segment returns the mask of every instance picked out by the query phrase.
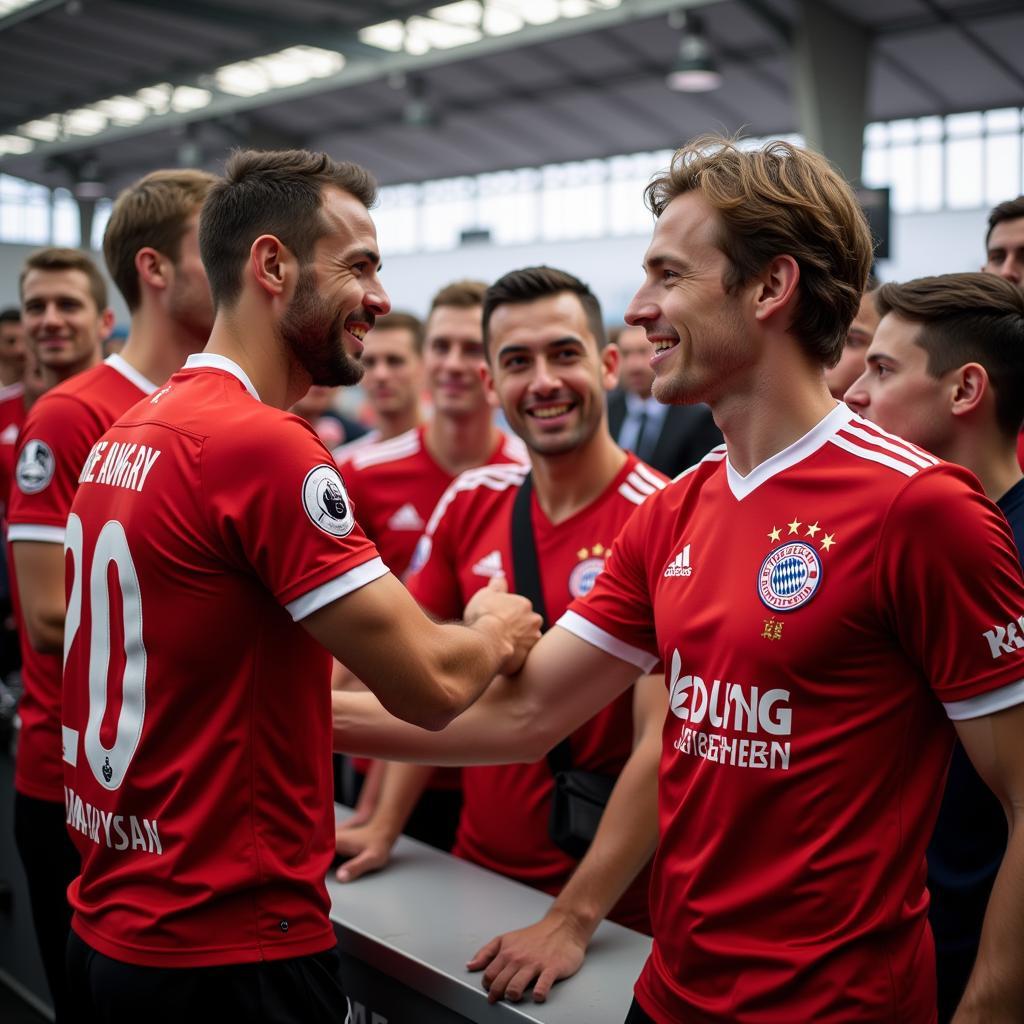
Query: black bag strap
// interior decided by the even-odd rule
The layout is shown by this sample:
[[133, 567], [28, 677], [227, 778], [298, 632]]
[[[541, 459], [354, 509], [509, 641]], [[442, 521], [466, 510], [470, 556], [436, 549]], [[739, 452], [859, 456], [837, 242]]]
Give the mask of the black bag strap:
[[[531, 522], [532, 475], [527, 473], [518, 489], [513, 506], [511, 524], [511, 542], [514, 577], [516, 592], [530, 599], [535, 612], [542, 618], [542, 631], [546, 631], [549, 626], [539, 571], [535, 540]], [[572, 769], [572, 756], [570, 743], [567, 737], [548, 752], [547, 760], [553, 775]]]

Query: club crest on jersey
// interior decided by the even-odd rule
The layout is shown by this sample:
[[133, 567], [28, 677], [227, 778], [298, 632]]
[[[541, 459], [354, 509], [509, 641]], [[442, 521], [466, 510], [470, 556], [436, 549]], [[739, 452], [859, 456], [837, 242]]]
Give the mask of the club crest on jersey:
[[780, 545], [769, 552], [762, 564], [758, 576], [758, 593], [764, 604], [775, 611], [784, 612], [792, 611], [810, 601], [820, 587], [822, 576], [822, 564], [817, 552], [809, 545], [800, 540]]
[[574, 598], [581, 598], [590, 592], [598, 576], [604, 569], [607, 550], [602, 544], [595, 544], [591, 549], [582, 548], [576, 553], [580, 561], [571, 571], [568, 582], [569, 591]]
[[19, 456], [14, 476], [20, 489], [24, 494], [36, 494], [45, 489], [52, 480], [55, 469], [54, 455], [48, 445], [42, 441], [33, 439], [26, 443]]
[[340, 475], [334, 467], [320, 464], [307, 474], [302, 487], [302, 501], [306, 513], [315, 526], [324, 532], [337, 537], [345, 537], [354, 527], [355, 521], [350, 502]]

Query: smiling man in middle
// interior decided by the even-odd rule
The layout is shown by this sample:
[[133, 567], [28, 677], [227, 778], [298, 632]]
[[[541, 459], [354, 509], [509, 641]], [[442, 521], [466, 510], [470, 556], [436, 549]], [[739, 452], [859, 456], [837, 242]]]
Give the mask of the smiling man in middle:
[[[460, 616], [469, 599], [495, 575], [506, 575], [511, 590], [530, 597], [512, 534], [526, 528], [536, 547], [537, 577], [548, 622], [554, 622], [572, 600], [587, 593], [602, 570], [614, 537], [639, 504], [665, 486], [665, 478], [617, 445], [608, 430], [604, 393], [618, 379], [619, 351], [606, 343], [599, 302], [586, 285], [568, 273], [548, 267], [532, 267], [506, 274], [488, 289], [483, 304], [483, 327], [490, 384], [510, 425], [529, 450], [530, 466], [486, 466], [463, 474], [449, 488], [431, 517], [414, 559], [408, 588], [427, 611], [443, 619]], [[649, 933], [648, 873], [644, 870], [656, 843], [656, 780], [664, 710], [664, 684], [661, 676], [645, 676], [551, 751], [533, 762], [463, 768], [464, 803], [453, 853], [558, 897], [540, 922], [496, 937], [469, 961], [470, 970], [482, 970], [491, 999], [519, 999], [532, 983], [535, 1000], [543, 1002], [555, 981], [578, 970], [594, 931], [604, 917]], [[349, 880], [383, 864], [431, 770], [412, 764], [389, 764], [373, 819], [339, 834], [339, 848], [355, 856], [341, 869]], [[555, 843], [548, 830], [555, 789], [554, 773], [571, 767], [617, 779], [594, 840], [583, 859]]]
[[[505, 434], [493, 423], [493, 410], [482, 381], [484, 362], [481, 310], [486, 283], [461, 279], [442, 288], [434, 297], [424, 329], [423, 368], [433, 411], [430, 421], [390, 439], [358, 448], [348, 459], [339, 458], [339, 465], [362, 528], [377, 546], [385, 563], [396, 576], [405, 577], [416, 544], [437, 501], [460, 472], [488, 464], [522, 463], [526, 456], [520, 441]], [[406, 834], [446, 851], [452, 848], [461, 805], [461, 789], [458, 769], [438, 770], [407, 826]], [[342, 792], [348, 803], [356, 799], [356, 821], [365, 820], [373, 811], [382, 766], [359, 758], [353, 762], [356, 771], [355, 792]], [[352, 676], [340, 667], [335, 678], [336, 688], [351, 685]]]

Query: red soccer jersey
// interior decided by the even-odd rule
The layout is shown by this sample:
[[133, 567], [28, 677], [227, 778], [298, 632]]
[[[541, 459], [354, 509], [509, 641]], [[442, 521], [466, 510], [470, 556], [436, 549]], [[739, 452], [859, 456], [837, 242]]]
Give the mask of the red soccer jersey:
[[20, 381], [0, 388], [0, 508], [6, 509], [13, 477], [15, 452], [20, 429], [25, 420], [24, 387]]
[[[82, 466], [92, 445], [121, 414], [153, 390], [155, 386], [117, 354], [104, 362], [65, 381], [42, 396], [29, 411], [19, 438], [15, 474], [8, 513], [8, 540], [64, 544], [65, 525]], [[63, 770], [61, 760], [61, 685], [62, 663], [60, 655], [36, 652], [29, 643], [24, 628], [18, 624], [24, 689], [18, 708], [22, 723], [17, 755], [15, 785], [19, 793], [38, 799], [63, 803]]]
[[[163, 967], [204, 966], [308, 955], [334, 945], [324, 878], [334, 852], [331, 758], [330, 656], [299, 624], [307, 615], [387, 573], [375, 549], [356, 525], [340, 478], [326, 448], [304, 420], [261, 403], [241, 369], [225, 357], [192, 355], [181, 372], [107, 432], [88, 455], [68, 524], [67, 548], [71, 557], [64, 698], [67, 817], [82, 858], [82, 874], [69, 889], [75, 931], [96, 950], [124, 962]], [[109, 672], [106, 651], [116, 652]]]
[[[510, 539], [513, 502], [528, 466], [486, 467], [464, 473], [448, 490], [432, 516], [414, 559], [415, 570], [408, 581], [410, 591], [429, 612], [444, 618], [458, 618], [472, 595], [493, 576], [504, 573], [515, 591]], [[462, 770], [464, 802], [453, 853], [555, 895], [562, 889], [578, 864], [549, 839], [548, 826], [553, 788], [552, 773], [546, 759], [530, 764], [474, 767]], [[589, 592], [619, 529], [645, 498], [665, 486], [665, 478], [630, 455], [622, 469], [600, 497], [566, 521], [552, 525], [533, 496], [531, 514], [547, 614], [553, 622], [572, 599]], [[570, 736], [574, 767], [617, 777], [632, 751], [633, 735], [632, 692], [626, 692]], [[609, 916], [629, 926], [650, 932], [648, 901], [649, 876], [645, 869]]]
[[955, 719], [985, 714], [1024, 701], [1024, 587], [1010, 532], [1000, 512], [979, 493], [974, 477], [864, 422], [841, 404], [802, 439], [741, 478], [719, 448], [643, 507], [616, 540], [607, 569], [586, 599], [574, 603], [559, 624], [612, 654], [645, 667], [660, 657], [666, 665], [669, 698], [660, 781], [660, 830], [651, 899], [655, 941], [635, 992], [645, 1011], [658, 1022], [776, 1024], [876, 1021], [927, 1024], [935, 1019], [934, 957], [927, 923], [924, 855], [941, 798]]
[[[396, 575], [404, 577], [416, 545], [429, 517], [454, 477], [432, 458], [425, 443], [425, 427], [421, 426], [389, 440], [354, 449], [341, 468], [361, 526], [377, 546], [385, 562]], [[526, 450], [518, 439], [502, 435], [501, 440], [485, 464], [524, 463]]]

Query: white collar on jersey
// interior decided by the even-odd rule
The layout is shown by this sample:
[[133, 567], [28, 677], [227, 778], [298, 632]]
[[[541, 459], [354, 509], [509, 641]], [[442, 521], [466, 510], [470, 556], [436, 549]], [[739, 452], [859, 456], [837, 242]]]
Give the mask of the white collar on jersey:
[[802, 461], [819, 449], [840, 429], [854, 418], [854, 412], [844, 403], [840, 402], [807, 433], [791, 445], [767, 459], [744, 476], [738, 473], [726, 457], [726, 471], [729, 488], [737, 500], [741, 500], [749, 495], [767, 480]]
[[114, 353], [108, 357], [104, 362], [127, 379], [147, 395], [151, 394], [157, 389], [157, 385], [152, 382], [126, 361], [121, 355]]
[[240, 366], [228, 357], [218, 354], [202, 352], [190, 355], [184, 364], [184, 368], [215, 368], [226, 372], [237, 378], [247, 390], [257, 401], [261, 400], [259, 395], [248, 376]]

